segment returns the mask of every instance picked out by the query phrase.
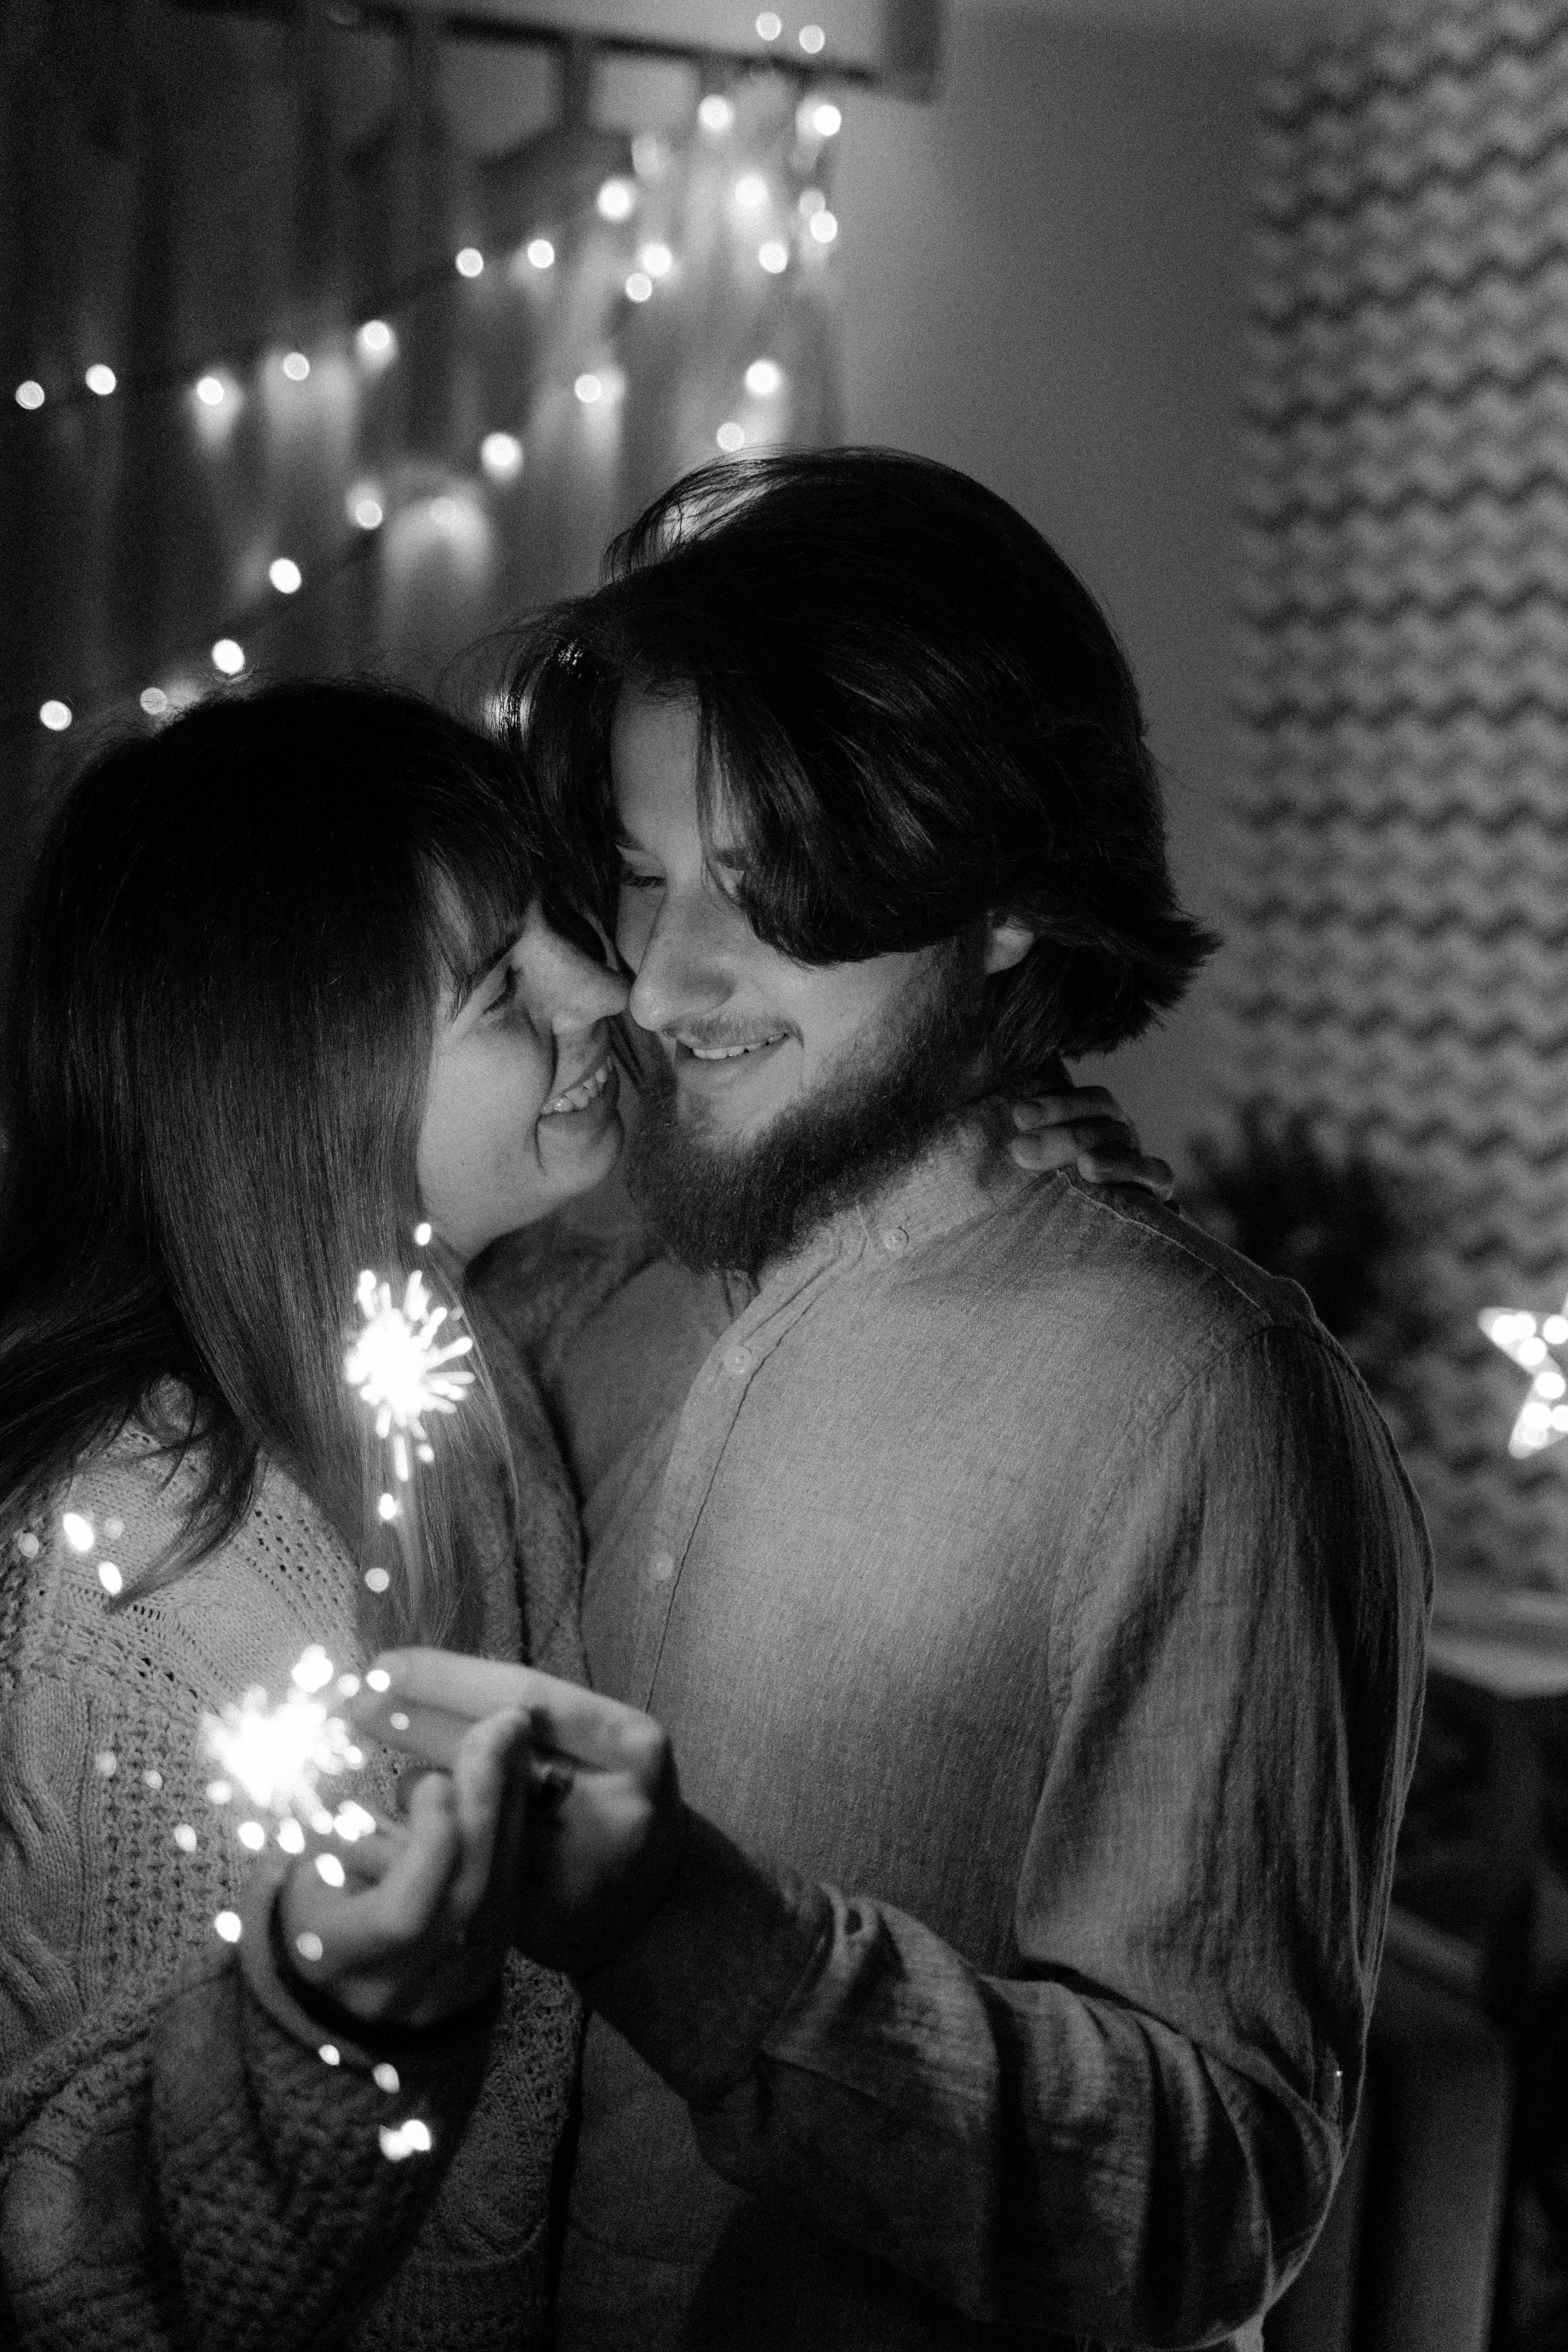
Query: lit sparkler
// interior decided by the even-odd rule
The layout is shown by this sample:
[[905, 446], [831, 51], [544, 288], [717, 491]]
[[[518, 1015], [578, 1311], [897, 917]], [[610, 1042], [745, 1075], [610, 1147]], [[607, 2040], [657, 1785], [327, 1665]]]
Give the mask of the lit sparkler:
[[1568, 1437], [1568, 1379], [1554, 1351], [1568, 1348], [1568, 1301], [1562, 1309], [1541, 1319], [1526, 1310], [1482, 1309], [1477, 1318], [1484, 1334], [1514, 1362], [1531, 1374], [1531, 1385], [1510, 1434], [1509, 1452], [1517, 1458], [1527, 1457]]
[[[289, 1691], [279, 1704], [270, 1704], [266, 1689], [257, 1685], [217, 1715], [203, 1714], [203, 1742], [222, 1775], [206, 1785], [209, 1802], [226, 1806], [237, 1795], [273, 1823], [278, 1843], [286, 1851], [303, 1851], [302, 1823], [319, 1834], [335, 1833], [353, 1839], [375, 1828], [374, 1817], [353, 1801], [331, 1809], [321, 1795], [321, 1782], [363, 1765], [364, 1759], [343, 1718], [332, 1711], [326, 1696], [329, 1685], [345, 1697], [360, 1686], [356, 1675], [339, 1675], [321, 1645], [310, 1645], [292, 1668]], [[247, 1846], [258, 1851], [268, 1834], [263, 1823], [247, 1819], [237, 1832]]]
[[468, 1333], [443, 1341], [442, 1328], [451, 1310], [432, 1301], [424, 1276], [417, 1269], [408, 1276], [401, 1307], [395, 1302], [391, 1285], [366, 1269], [359, 1277], [355, 1297], [363, 1322], [345, 1355], [345, 1375], [372, 1415], [376, 1435], [389, 1449], [394, 1481], [378, 1497], [378, 1513], [384, 1522], [399, 1518], [404, 1508], [396, 1489], [411, 1484], [416, 1464], [435, 1459], [425, 1420], [431, 1413], [453, 1414], [475, 1379], [473, 1370], [457, 1361], [475, 1345]]

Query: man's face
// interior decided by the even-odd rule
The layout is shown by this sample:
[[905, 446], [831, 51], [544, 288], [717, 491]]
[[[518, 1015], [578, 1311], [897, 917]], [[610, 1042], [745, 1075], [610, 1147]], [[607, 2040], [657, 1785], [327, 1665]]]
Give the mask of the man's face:
[[658, 1039], [664, 1066], [652, 1082], [634, 1174], [676, 1248], [699, 1260], [752, 1266], [840, 1202], [846, 1189], [889, 1172], [912, 1155], [949, 1114], [977, 1034], [978, 985], [954, 944], [827, 966], [802, 965], [759, 939], [732, 893], [741, 870], [721, 835], [705, 847], [697, 799], [699, 716], [692, 702], [655, 699], [628, 688], [617, 708], [610, 750], [623, 865], [616, 944], [634, 974], [630, 1014]]

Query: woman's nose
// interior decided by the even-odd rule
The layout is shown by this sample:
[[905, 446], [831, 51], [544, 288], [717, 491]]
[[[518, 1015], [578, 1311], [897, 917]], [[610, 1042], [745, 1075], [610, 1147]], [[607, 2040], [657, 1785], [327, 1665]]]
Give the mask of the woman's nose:
[[538, 910], [530, 917], [520, 945], [520, 975], [525, 993], [541, 1017], [556, 1034], [586, 1027], [624, 1012], [626, 1006], [629, 988], [624, 976], [552, 929]]

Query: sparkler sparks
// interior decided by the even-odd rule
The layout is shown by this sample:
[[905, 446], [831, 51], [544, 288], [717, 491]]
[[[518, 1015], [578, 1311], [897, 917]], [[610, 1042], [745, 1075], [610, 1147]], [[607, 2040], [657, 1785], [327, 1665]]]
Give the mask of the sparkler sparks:
[[1500, 1349], [1533, 1377], [1510, 1433], [1508, 1451], [1518, 1459], [1527, 1457], [1568, 1437], [1568, 1379], [1554, 1352], [1568, 1348], [1568, 1301], [1562, 1309], [1541, 1319], [1528, 1311], [1489, 1308], [1479, 1311], [1479, 1327]]
[[[471, 1335], [461, 1334], [442, 1343], [442, 1330], [451, 1310], [433, 1303], [423, 1275], [417, 1269], [408, 1276], [401, 1307], [395, 1302], [390, 1284], [367, 1270], [360, 1275], [355, 1297], [365, 1327], [356, 1334], [345, 1355], [345, 1375], [373, 1416], [376, 1435], [389, 1445], [396, 1486], [409, 1485], [416, 1463], [435, 1459], [424, 1421], [432, 1412], [453, 1414], [475, 1379], [472, 1370], [457, 1361], [474, 1348]], [[403, 1507], [395, 1491], [381, 1496], [378, 1507], [384, 1520], [398, 1517]]]
[[[279, 1842], [287, 1852], [296, 1850], [292, 1837], [285, 1842], [282, 1828], [301, 1820], [321, 1835], [334, 1831], [334, 1815], [320, 1796], [320, 1780], [355, 1768], [364, 1760], [342, 1718], [331, 1713], [321, 1695], [334, 1679], [335, 1667], [320, 1645], [310, 1646], [292, 1669], [289, 1691], [280, 1704], [272, 1705], [264, 1687], [248, 1689], [239, 1704], [203, 1716], [203, 1736], [207, 1751], [225, 1777], [207, 1785], [209, 1801], [226, 1804], [237, 1789], [254, 1809], [279, 1822]], [[255, 1848], [258, 1824], [247, 1820], [238, 1830], [242, 1842]], [[362, 1834], [358, 1817], [375, 1824], [363, 1808], [341, 1807]]]

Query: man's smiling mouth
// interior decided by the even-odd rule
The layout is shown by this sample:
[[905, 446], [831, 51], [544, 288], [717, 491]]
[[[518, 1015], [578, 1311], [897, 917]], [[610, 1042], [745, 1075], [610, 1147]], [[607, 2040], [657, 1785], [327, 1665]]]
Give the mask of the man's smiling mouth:
[[779, 1033], [745, 1041], [716, 1044], [704, 1044], [678, 1035], [674, 1040], [679, 1055], [707, 1064], [736, 1060], [765, 1051], [784, 1041], [788, 1032]]

